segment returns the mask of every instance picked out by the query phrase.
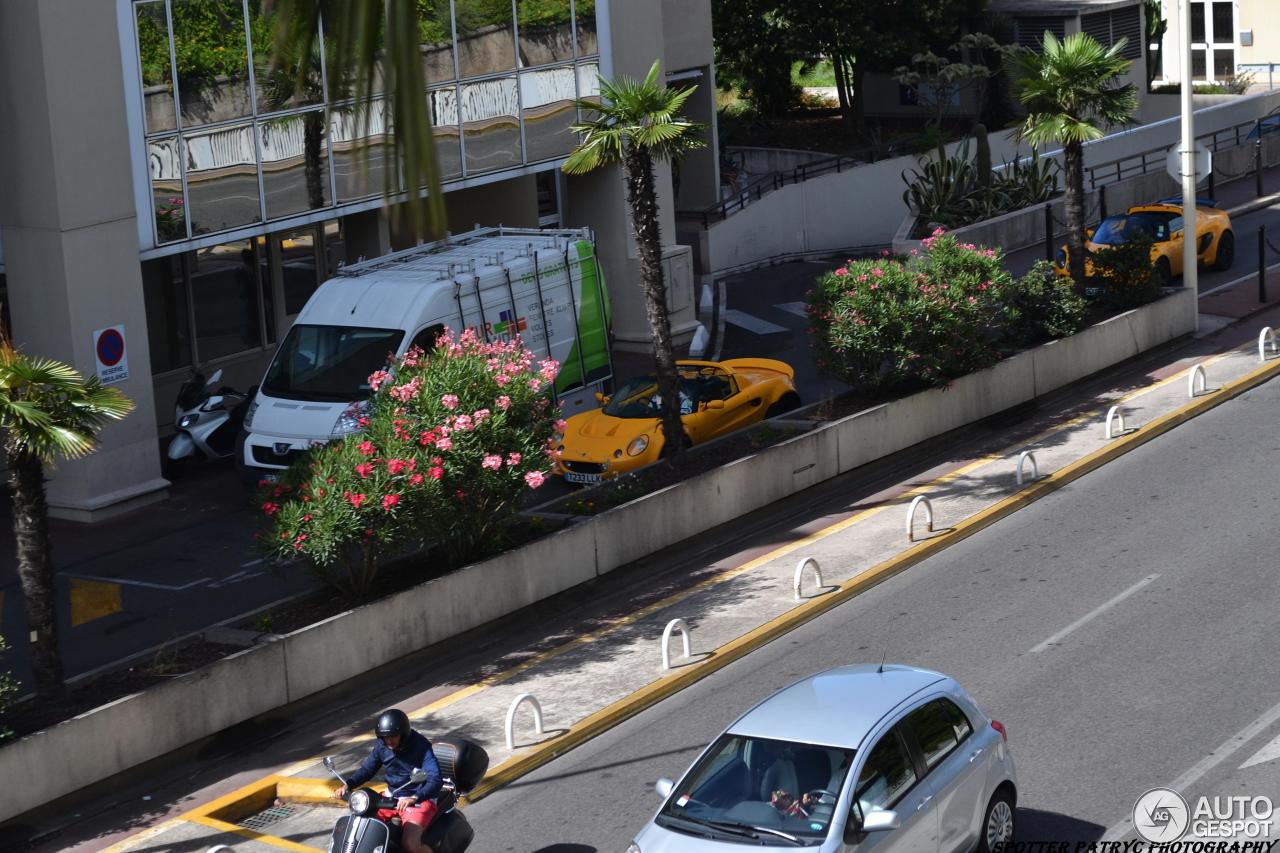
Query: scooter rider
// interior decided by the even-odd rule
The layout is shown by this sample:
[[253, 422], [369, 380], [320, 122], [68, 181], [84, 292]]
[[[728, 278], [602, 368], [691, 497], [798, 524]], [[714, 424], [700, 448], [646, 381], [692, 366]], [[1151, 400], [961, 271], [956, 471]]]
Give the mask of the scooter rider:
[[358, 770], [333, 793], [336, 798], [346, 798], [348, 787], [357, 788], [374, 777], [379, 769], [383, 770], [389, 793], [408, 784], [415, 769], [422, 769], [427, 778], [415, 789], [399, 794], [395, 810], [379, 810], [378, 817], [385, 820], [399, 814], [403, 824], [401, 846], [405, 853], [431, 853], [431, 848], [421, 842], [423, 833], [435, 817], [437, 810], [436, 799], [442, 788], [442, 776], [429, 740], [422, 734], [412, 729], [408, 716], [400, 709], [392, 709], [380, 714], [375, 727], [377, 742]]

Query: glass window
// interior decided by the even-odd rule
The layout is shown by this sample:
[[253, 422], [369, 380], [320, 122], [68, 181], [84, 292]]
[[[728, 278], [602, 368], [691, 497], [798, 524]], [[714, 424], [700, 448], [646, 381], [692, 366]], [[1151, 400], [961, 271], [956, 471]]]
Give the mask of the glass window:
[[405, 334], [400, 330], [312, 325], [293, 325], [268, 370], [262, 386], [263, 393], [280, 398], [341, 402], [366, 399], [371, 392], [367, 377], [386, 365], [398, 349]]
[[575, 24], [577, 53], [579, 57], [593, 56], [599, 54], [595, 8], [595, 0], [575, 0]]
[[248, 85], [248, 56], [242, 0], [171, 0], [174, 45], [177, 67], [179, 97], [183, 127], [208, 124], [252, 115]]
[[469, 175], [519, 165], [522, 161], [517, 102], [517, 86], [515, 77], [502, 78], [462, 84], [460, 111], [465, 138], [466, 169]]
[[520, 77], [520, 94], [524, 127], [527, 162], [534, 162], [560, 157], [572, 150], [577, 140], [568, 128], [577, 119], [573, 101], [576, 96], [576, 81], [574, 68], [567, 66], [524, 73]]
[[424, 77], [429, 85], [452, 81], [457, 77], [454, 60], [450, 6], [448, 0], [417, 0], [419, 35], [423, 65]]
[[308, 299], [320, 284], [316, 266], [315, 231], [309, 228], [281, 235], [280, 239], [282, 279], [284, 291], [285, 315], [291, 317], [300, 312]]
[[[287, 51], [277, 62], [274, 55], [276, 47], [275, 37], [276, 17], [274, 13], [268, 15], [264, 0], [249, 0], [249, 28], [253, 52], [253, 62], [258, 114], [322, 103], [324, 96], [320, 57], [321, 43], [319, 32], [315, 34], [315, 41], [309, 55], [305, 58], [293, 51]], [[300, 89], [297, 85], [298, 73], [306, 68], [305, 84]]]
[[144, 108], [148, 133], [176, 129], [176, 124], [168, 23], [163, 0], [151, 0], [151, 2], [139, 3], [135, 8], [140, 64], [142, 79]]
[[515, 36], [511, 5], [507, 0], [455, 0], [454, 7], [457, 32], [459, 69], [461, 78], [483, 76], [513, 70], [516, 66]]
[[183, 144], [188, 194], [187, 199], [193, 234], [210, 233], [261, 222], [256, 151], [252, 125], [242, 125], [184, 135]]
[[1217, 49], [1213, 51], [1214, 72], [1214, 79], [1220, 81], [1230, 80], [1233, 76], [1235, 72], [1234, 49]]
[[1195, 43], [1206, 43], [1206, 27], [1205, 2], [1193, 2], [1191, 5], [1191, 25], [1192, 41]]
[[1192, 77], [1194, 81], [1202, 81], [1206, 80], [1206, 50], [1202, 49], [1192, 49]]
[[855, 791], [856, 803], [864, 816], [870, 812], [881, 809], [891, 809], [901, 796], [915, 784], [917, 778], [911, 761], [895, 728], [886, 734], [871, 751], [860, 774]]
[[912, 712], [907, 719], [921, 749], [927, 766], [933, 768], [951, 753], [972, 730], [962, 711], [952, 702], [946, 699], [937, 699]]
[[417, 347], [429, 353], [435, 349], [436, 341], [446, 328], [443, 324], [434, 324], [418, 332], [411, 343], [410, 348]]
[[[596, 103], [600, 103], [599, 72], [599, 65], [594, 63], [588, 63], [577, 66], [578, 84], [578, 95], [579, 99], [592, 101]], [[580, 121], [584, 114], [580, 112]]]
[[[388, 170], [395, 168], [389, 163], [390, 154], [388, 147], [390, 135], [384, 101], [380, 99], [358, 112], [355, 106], [336, 107], [330, 111], [330, 130], [333, 139], [334, 159], [333, 165], [338, 203], [366, 198], [382, 193], [387, 182], [394, 178], [398, 186], [398, 177]], [[357, 147], [357, 141], [366, 146], [363, 163]]]
[[345, 261], [345, 238], [341, 220], [331, 220], [324, 223], [323, 230], [326, 270], [325, 280], [334, 276]]
[[448, 180], [462, 176], [462, 166], [457, 89], [453, 87], [432, 90], [428, 95], [432, 121], [437, 163], [440, 170], [441, 180]]
[[558, 198], [559, 194], [557, 170], [540, 171], [535, 176], [537, 191], [539, 222], [539, 227], [560, 227]]
[[1213, 39], [1215, 43], [1221, 43], [1234, 44], [1234, 18], [1232, 2], [1214, 2], [1212, 6], [1213, 26]]
[[192, 363], [190, 328], [186, 285], [182, 271], [183, 256], [175, 255], [142, 262], [141, 266], [151, 367], [152, 373], [157, 374], [184, 368]]
[[187, 238], [187, 229], [180, 168], [178, 141], [176, 137], [165, 137], [148, 141], [148, 166], [151, 183], [157, 242], [164, 243]]
[[262, 344], [262, 290], [258, 272], [260, 264], [252, 241], [245, 240], [201, 249], [188, 255], [195, 260], [190, 270], [191, 291], [196, 329], [196, 355], [203, 362], [255, 348]]
[[520, 56], [520, 67], [536, 66], [569, 60], [573, 58], [573, 34], [572, 5], [570, 0], [517, 0], [517, 9]]
[[258, 126], [258, 142], [262, 160], [263, 186], [268, 218], [277, 218], [322, 208], [329, 204], [330, 185], [324, 111], [320, 109], [262, 122]]

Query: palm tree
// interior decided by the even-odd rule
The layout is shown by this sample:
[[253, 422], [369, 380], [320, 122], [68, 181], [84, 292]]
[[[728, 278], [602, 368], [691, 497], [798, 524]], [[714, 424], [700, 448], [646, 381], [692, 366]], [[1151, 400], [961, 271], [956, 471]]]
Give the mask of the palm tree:
[[696, 87], [672, 89], [659, 82], [659, 61], [655, 61], [643, 82], [623, 75], [613, 82], [600, 79], [601, 103], [582, 98], [575, 105], [592, 119], [572, 125], [571, 130], [580, 134], [580, 142], [561, 168], [569, 175], [583, 174], [604, 166], [622, 164], [636, 243], [640, 257], [640, 271], [652, 341], [658, 388], [663, 403], [662, 418], [666, 452], [680, 454], [685, 442], [678, 391], [678, 380], [672, 348], [666, 289], [662, 267], [662, 247], [653, 163], [677, 159], [688, 151], [705, 146], [699, 134], [704, 127], [676, 115]]
[[48, 509], [44, 483], [44, 467], [57, 457], [78, 458], [96, 449], [95, 435], [108, 419], [119, 420], [134, 406], [118, 389], [103, 387], [95, 376], [85, 381], [72, 367], [53, 360], [29, 358], [16, 351], [8, 341], [0, 337], [0, 424], [9, 473], [18, 570], [24, 598], [27, 622], [32, 635], [32, 666], [37, 696], [56, 696], [64, 689], [58, 643], [54, 585], [54, 570], [48, 526]]
[[1018, 97], [1029, 113], [1017, 130], [1018, 138], [1038, 147], [1054, 142], [1063, 143], [1066, 175], [1065, 205], [1070, 272], [1078, 287], [1083, 287], [1085, 275], [1084, 232], [1083, 142], [1103, 136], [1103, 129], [1130, 122], [1137, 107], [1136, 86], [1120, 83], [1118, 78], [1128, 70], [1130, 62], [1120, 57], [1127, 41], [1123, 38], [1107, 49], [1090, 36], [1079, 32], [1060, 41], [1050, 32], [1045, 31], [1041, 53], [1019, 50], [1008, 57], [1008, 73]]

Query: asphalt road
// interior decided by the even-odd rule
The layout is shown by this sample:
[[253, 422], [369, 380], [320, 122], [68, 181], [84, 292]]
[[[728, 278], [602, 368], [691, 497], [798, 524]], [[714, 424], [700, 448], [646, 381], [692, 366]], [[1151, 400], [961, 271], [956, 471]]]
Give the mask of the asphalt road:
[[1280, 383], [1270, 383], [1195, 419], [868, 592], [467, 809], [482, 851], [621, 851], [659, 803], [651, 788], [659, 776], [678, 777], [705, 744], [742, 711], [790, 681], [831, 665], [886, 658], [940, 670], [956, 677], [992, 716], [1006, 724], [1020, 774], [1019, 835], [1022, 840], [1094, 840], [1123, 827], [1139, 794], [1181, 780], [1190, 794], [1280, 794], [1280, 769], [1264, 750], [1280, 731], [1280, 637], [1273, 627], [1280, 590], [1273, 545], [1280, 507], [1270, 474], [1280, 462], [1280, 439], [1273, 434]]

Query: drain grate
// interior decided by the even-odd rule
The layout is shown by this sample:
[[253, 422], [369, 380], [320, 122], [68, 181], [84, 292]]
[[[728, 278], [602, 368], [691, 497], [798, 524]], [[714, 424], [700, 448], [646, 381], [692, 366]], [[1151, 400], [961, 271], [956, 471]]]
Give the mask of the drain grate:
[[239, 822], [239, 826], [254, 830], [262, 830], [284, 819], [294, 815], [298, 811], [294, 807], [286, 805], [270, 807]]

